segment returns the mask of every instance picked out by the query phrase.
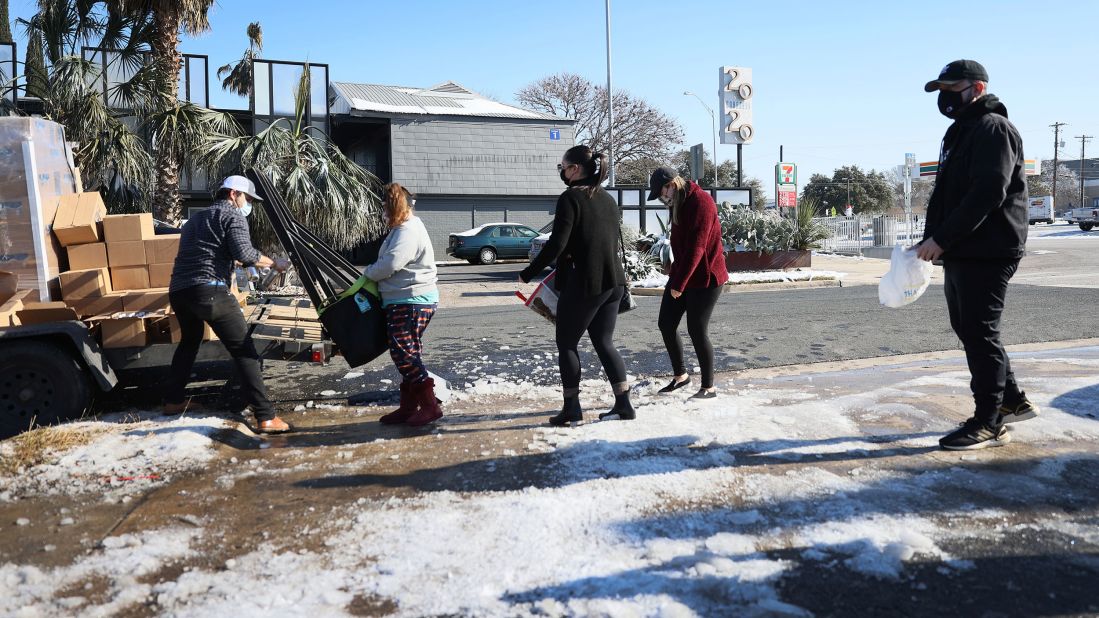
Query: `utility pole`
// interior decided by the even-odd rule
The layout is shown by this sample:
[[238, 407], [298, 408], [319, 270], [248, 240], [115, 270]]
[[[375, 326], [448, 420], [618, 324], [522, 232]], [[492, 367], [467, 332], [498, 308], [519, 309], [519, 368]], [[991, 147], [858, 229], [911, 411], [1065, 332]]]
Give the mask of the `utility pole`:
[[1053, 173], [1052, 186], [1052, 194], [1055, 208], [1060, 207], [1057, 203], [1057, 190], [1058, 164], [1059, 147], [1060, 143], [1059, 136], [1059, 130], [1061, 126], [1065, 126], [1066, 123], [1056, 122], [1050, 126], [1054, 128], [1055, 133], [1054, 146]]
[[1081, 143], [1080, 178], [1080, 202], [1079, 207], [1085, 207], [1084, 168], [1085, 150], [1086, 142], [1094, 138], [1092, 136], [1083, 135], [1079, 136], [1076, 136], [1076, 139], [1080, 139]]
[[607, 71], [607, 95], [608, 99], [607, 103], [608, 113], [608, 149], [609, 175], [609, 186], [614, 187], [616, 182], [615, 175], [614, 152], [613, 129], [614, 118], [613, 113], [612, 69], [611, 58], [611, 7], [610, 0], [605, 0], [606, 20]]

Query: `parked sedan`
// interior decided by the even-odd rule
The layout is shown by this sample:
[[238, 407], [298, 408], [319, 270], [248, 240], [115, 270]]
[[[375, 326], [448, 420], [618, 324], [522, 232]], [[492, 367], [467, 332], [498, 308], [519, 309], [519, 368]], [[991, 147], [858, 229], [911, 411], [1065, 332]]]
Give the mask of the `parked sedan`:
[[531, 240], [539, 233], [527, 226], [509, 223], [493, 223], [483, 225], [473, 229], [449, 235], [449, 241], [446, 253], [460, 259], [465, 259], [473, 264], [493, 264], [497, 259], [516, 258], [526, 258], [529, 252]]

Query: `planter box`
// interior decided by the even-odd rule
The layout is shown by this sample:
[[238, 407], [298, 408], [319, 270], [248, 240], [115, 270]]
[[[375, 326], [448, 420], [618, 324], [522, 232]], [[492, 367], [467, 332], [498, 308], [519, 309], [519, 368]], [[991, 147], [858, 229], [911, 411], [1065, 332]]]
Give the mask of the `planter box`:
[[771, 253], [758, 253], [750, 251], [742, 252], [729, 252], [725, 254], [726, 267], [729, 272], [747, 271], [782, 270], [801, 268], [807, 268], [811, 266], [811, 250], [791, 250]]

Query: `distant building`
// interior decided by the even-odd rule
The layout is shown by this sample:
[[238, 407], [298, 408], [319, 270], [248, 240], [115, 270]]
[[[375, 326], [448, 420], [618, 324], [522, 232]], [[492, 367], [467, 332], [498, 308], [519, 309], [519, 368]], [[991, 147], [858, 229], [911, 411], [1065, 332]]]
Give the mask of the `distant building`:
[[[1080, 160], [1071, 160], [1059, 159], [1058, 165], [1063, 166], [1084, 179], [1085, 207], [1091, 207], [1094, 203], [1094, 199], [1099, 197], [1099, 158], [1083, 159], [1083, 167]], [[1074, 198], [1071, 204], [1057, 204], [1058, 212], [1063, 208], [1074, 207], [1082, 207], [1079, 203], [1079, 185], [1073, 194]], [[1060, 186], [1057, 193], [1061, 195]]]
[[565, 151], [574, 145], [574, 121], [495, 102], [452, 81], [426, 88], [331, 82], [329, 93], [332, 139], [347, 156], [386, 182], [397, 181], [417, 194], [416, 210], [428, 229], [438, 259], [444, 259], [449, 234], [490, 222], [505, 221], [521, 223], [537, 228], [551, 220], [557, 196], [563, 189], [556, 167]]

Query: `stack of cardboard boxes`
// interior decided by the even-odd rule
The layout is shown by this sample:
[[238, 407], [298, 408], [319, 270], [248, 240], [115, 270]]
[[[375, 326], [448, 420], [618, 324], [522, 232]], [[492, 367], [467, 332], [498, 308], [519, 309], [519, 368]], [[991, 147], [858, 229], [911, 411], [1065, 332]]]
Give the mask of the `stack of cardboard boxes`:
[[[53, 233], [68, 254], [69, 270], [59, 273], [62, 303], [73, 310], [77, 317], [98, 326], [103, 348], [137, 347], [160, 342], [179, 342], [180, 334], [178, 324], [170, 312], [168, 292], [173, 264], [179, 248], [179, 234], [156, 236], [151, 214], [105, 215], [106, 210], [98, 193], [93, 192], [61, 197]], [[212, 331], [207, 327], [205, 339], [214, 339]]]

